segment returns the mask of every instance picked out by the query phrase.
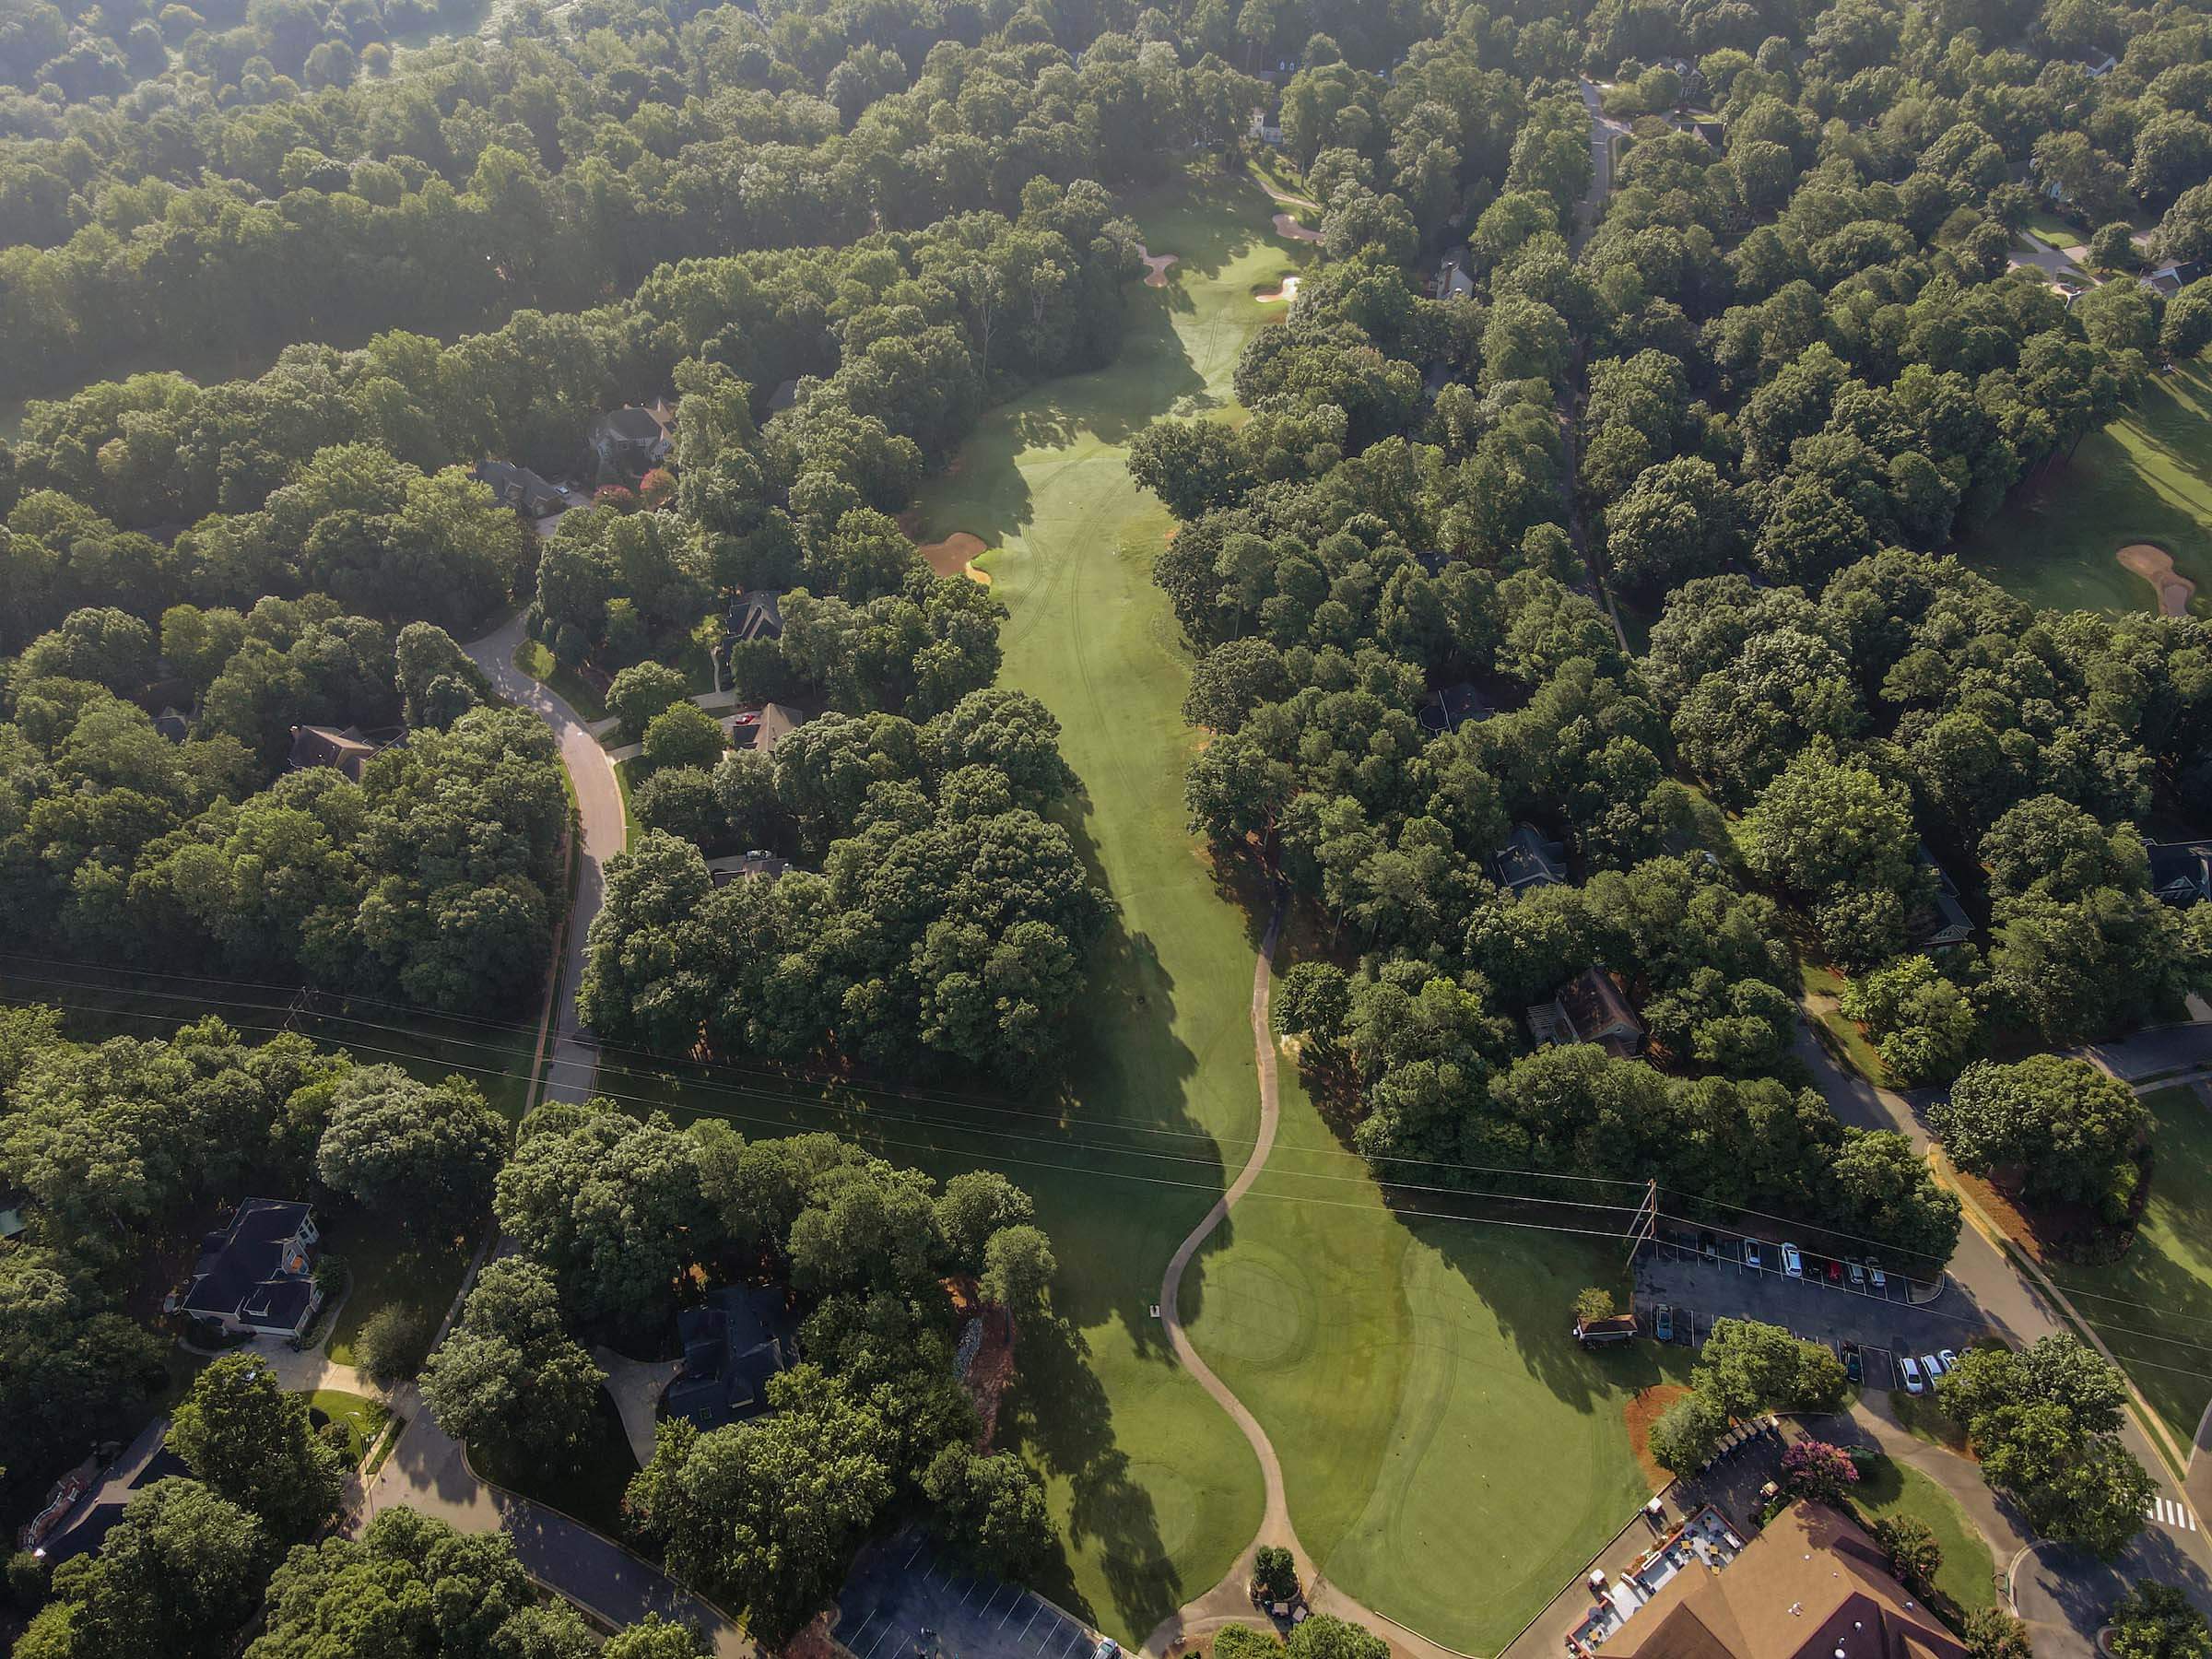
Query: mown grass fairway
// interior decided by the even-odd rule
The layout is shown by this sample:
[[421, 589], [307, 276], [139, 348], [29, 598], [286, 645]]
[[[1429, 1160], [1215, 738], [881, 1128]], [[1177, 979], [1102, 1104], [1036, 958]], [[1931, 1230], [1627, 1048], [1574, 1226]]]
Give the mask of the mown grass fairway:
[[2038, 606], [2124, 611], [2155, 609], [2153, 585], [2115, 562], [2117, 549], [2133, 543], [2150, 543], [2171, 554], [2178, 572], [2197, 584], [2200, 607], [2212, 582], [2212, 365], [2201, 358], [2165, 376], [2152, 376], [2136, 407], [2106, 429], [2085, 439], [2070, 461], [2056, 463], [2038, 480], [2021, 489], [1990, 524], [1958, 548], [1963, 561]]
[[2149, 1201], [2131, 1249], [2117, 1264], [2097, 1267], [2054, 1265], [2049, 1270], [2083, 1317], [2089, 1322], [2184, 1448], [2190, 1444], [2212, 1394], [2206, 1359], [2212, 1342], [2212, 1108], [2194, 1087], [2178, 1085], [2142, 1097], [2153, 1114], [2154, 1163]]

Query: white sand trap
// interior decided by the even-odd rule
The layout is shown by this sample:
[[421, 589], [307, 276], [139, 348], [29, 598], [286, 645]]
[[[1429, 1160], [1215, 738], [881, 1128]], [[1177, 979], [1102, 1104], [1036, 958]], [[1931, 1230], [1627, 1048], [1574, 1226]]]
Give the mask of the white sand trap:
[[1277, 234], [1288, 240], [1309, 242], [1319, 242], [1322, 239], [1321, 233], [1301, 224], [1295, 216], [1287, 212], [1278, 212], [1273, 216], [1273, 224]]
[[1255, 300], [1262, 304], [1277, 303], [1286, 303], [1295, 300], [1301, 278], [1295, 274], [1285, 277], [1279, 289], [1274, 292], [1255, 295]]
[[2160, 614], [2177, 617], [2186, 615], [2188, 602], [2195, 591], [2194, 583], [2176, 571], [2170, 552], [2150, 544], [2132, 544], [2118, 550], [2116, 559], [2124, 568], [2149, 582], [2157, 592]]
[[980, 537], [966, 532], [957, 532], [942, 541], [919, 545], [917, 550], [938, 576], [964, 575], [983, 585], [991, 584], [990, 576], [975, 568], [971, 559], [988, 550]]

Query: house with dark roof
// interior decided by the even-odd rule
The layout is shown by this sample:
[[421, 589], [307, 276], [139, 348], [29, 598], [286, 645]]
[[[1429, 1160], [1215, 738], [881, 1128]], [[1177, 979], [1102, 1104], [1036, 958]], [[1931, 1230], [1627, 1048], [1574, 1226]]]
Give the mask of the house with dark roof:
[[313, 1281], [320, 1237], [312, 1205], [252, 1197], [241, 1200], [226, 1230], [206, 1235], [189, 1286], [181, 1298], [172, 1298], [170, 1310], [217, 1323], [239, 1335], [298, 1336], [305, 1330], [323, 1300]]
[[[159, 1479], [191, 1477], [191, 1470], [165, 1444], [170, 1419], [161, 1417], [149, 1423], [104, 1471], [65, 1477], [53, 1500], [24, 1530], [18, 1540], [21, 1547], [36, 1555], [49, 1569], [99, 1549], [134, 1496]], [[87, 1471], [98, 1467], [88, 1459]]]
[[153, 724], [157, 733], [170, 742], [180, 745], [188, 740], [190, 734], [190, 723], [187, 716], [172, 705], [165, 705], [155, 718]]
[[724, 1287], [710, 1294], [702, 1306], [685, 1310], [678, 1315], [678, 1335], [683, 1352], [680, 1369], [662, 1396], [665, 1413], [710, 1430], [766, 1410], [768, 1380], [797, 1361], [797, 1349], [783, 1293], [779, 1288]]
[[1960, 902], [1955, 881], [1923, 843], [1916, 851], [1915, 862], [1931, 875], [1935, 894], [1928, 903], [1916, 909], [1911, 919], [1914, 943], [1926, 948], [1963, 943], [1974, 932], [1972, 922]]
[[361, 781], [367, 761], [374, 756], [378, 748], [357, 727], [339, 728], [313, 725], [295, 725], [290, 728], [292, 743], [288, 759], [288, 770], [297, 771], [321, 766], [335, 767], [358, 784]]
[[1596, 1044], [1617, 1058], [1631, 1058], [1640, 1054], [1645, 1042], [1645, 1029], [1613, 973], [1594, 965], [1559, 988], [1551, 1001], [1530, 1007], [1526, 1013], [1532, 1034], [1539, 1046], [1548, 1043], [1563, 1045], [1584, 1042]]
[[568, 504], [563, 489], [526, 466], [488, 458], [472, 469], [472, 477], [490, 488], [500, 503], [533, 520], [560, 512]]
[[782, 629], [780, 590], [751, 590], [741, 594], [732, 603], [727, 618], [731, 635], [740, 641], [780, 639]]
[[1419, 711], [1418, 717], [1422, 727], [1434, 735], [1445, 735], [1465, 724], [1488, 720], [1495, 709], [1473, 683], [1463, 681], [1438, 690]]
[[2205, 266], [2199, 262], [2186, 261], [2162, 264], [2138, 279], [2144, 288], [2168, 300], [2172, 300], [2182, 288], [2199, 279], [2205, 273]]
[[788, 861], [770, 852], [757, 850], [707, 860], [705, 866], [714, 886], [723, 887], [736, 881], [756, 878], [774, 881], [790, 868]]
[[2212, 898], [2212, 841], [2147, 844], [2150, 888], [2155, 897], [2171, 905], [2184, 906]]
[[741, 710], [730, 719], [729, 735], [734, 747], [770, 753], [783, 738], [812, 717], [809, 713], [788, 704], [771, 702], [757, 709]]
[[634, 405], [594, 416], [587, 428], [587, 441], [595, 457], [601, 481], [633, 481], [667, 460], [673, 450], [672, 432], [662, 411]]
[[1566, 877], [1564, 844], [1547, 839], [1535, 827], [1523, 823], [1514, 825], [1506, 843], [1491, 856], [1492, 868], [1500, 886], [1509, 890], [1520, 890], [1535, 887], [1564, 884]]
[[1685, 1558], [1646, 1592], [1653, 1569], [1636, 1574], [1640, 1595], [1612, 1595], [1618, 1613], [1596, 1640], [1578, 1635], [1580, 1645], [1611, 1659], [1966, 1659], [1966, 1647], [1892, 1575], [1884, 1550], [1849, 1517], [1822, 1504], [1801, 1500], [1785, 1509], [1730, 1558], [1700, 1538], [1671, 1541], [1662, 1556]]

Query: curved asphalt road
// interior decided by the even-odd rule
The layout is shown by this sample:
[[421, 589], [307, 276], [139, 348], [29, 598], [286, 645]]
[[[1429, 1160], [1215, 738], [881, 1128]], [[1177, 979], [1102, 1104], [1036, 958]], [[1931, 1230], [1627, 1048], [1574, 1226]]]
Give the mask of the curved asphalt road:
[[[466, 1464], [462, 1445], [440, 1429], [411, 1383], [399, 1390], [393, 1406], [408, 1419], [398, 1443], [362, 1493], [362, 1518], [401, 1504], [469, 1532], [505, 1531], [530, 1576], [608, 1624], [626, 1627], [651, 1612], [689, 1624], [705, 1633], [717, 1659], [759, 1659], [759, 1650], [732, 1620], [618, 1544], [561, 1512], [480, 1481]], [[625, 848], [626, 823], [618, 783], [606, 753], [571, 707], [514, 666], [512, 659], [525, 632], [520, 613], [497, 630], [464, 648], [502, 698], [538, 715], [551, 728], [575, 794], [580, 824], [579, 867], [560, 979], [545, 1099], [581, 1102], [593, 1091], [598, 1045], [580, 1025], [575, 1007], [589, 928], [603, 901], [605, 863]]]

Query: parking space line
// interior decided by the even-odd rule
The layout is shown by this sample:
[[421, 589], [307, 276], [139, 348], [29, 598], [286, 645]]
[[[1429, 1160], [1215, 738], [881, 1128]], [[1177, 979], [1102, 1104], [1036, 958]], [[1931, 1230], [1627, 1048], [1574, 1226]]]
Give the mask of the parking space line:
[[1042, 1602], [1038, 1601], [1030, 1618], [1025, 1624], [1021, 1631], [1018, 1633], [1016, 1641], [1026, 1639], [1029, 1630], [1044, 1609]]
[[1061, 1631], [1061, 1618], [1055, 1609], [1050, 1629], [1039, 1634], [1035, 1641], [1037, 1651], [1041, 1654], [1050, 1652], [1052, 1647], [1059, 1642]]
[[861, 1655], [861, 1659], [871, 1659], [877, 1649], [895, 1627], [886, 1620], [875, 1641], [870, 1644], [865, 1653]]
[[918, 1540], [914, 1548], [900, 1571], [912, 1569], [914, 1563], [928, 1547], [928, 1540], [925, 1536]]
[[1062, 1651], [1061, 1659], [1065, 1659], [1066, 1655], [1074, 1653], [1084, 1641], [1086, 1634], [1082, 1627], [1077, 1626], [1066, 1649]]
[[1002, 1616], [998, 1629], [1003, 1630], [1007, 1622], [1009, 1622], [1014, 1613], [1019, 1610], [1023, 1597], [1019, 1593], [1010, 1604], [1006, 1613]]

